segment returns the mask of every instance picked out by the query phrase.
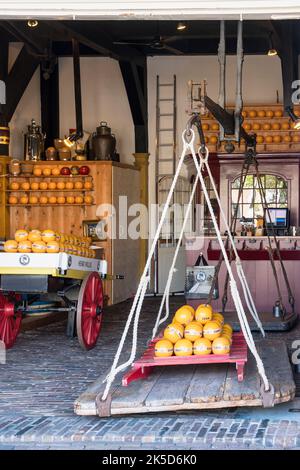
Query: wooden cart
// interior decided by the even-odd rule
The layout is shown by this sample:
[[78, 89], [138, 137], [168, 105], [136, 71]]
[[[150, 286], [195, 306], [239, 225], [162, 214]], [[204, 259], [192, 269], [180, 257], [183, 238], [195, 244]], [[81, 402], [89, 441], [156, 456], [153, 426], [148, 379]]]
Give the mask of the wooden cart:
[[[20, 330], [23, 315], [29, 310], [30, 304], [37, 300], [41, 295], [56, 293], [61, 301], [50, 311], [61, 312], [68, 312], [68, 336], [75, 336], [76, 332], [81, 346], [87, 350], [91, 349], [95, 346], [100, 333], [103, 313], [103, 289], [100, 269], [101, 265], [100, 260], [71, 255], [65, 253], [49, 254], [32, 253], [28, 254], [16, 253], [0, 253], [0, 340], [5, 343], [6, 348], [11, 348], [14, 344]], [[79, 286], [79, 293], [77, 300], [70, 300], [67, 292]]]

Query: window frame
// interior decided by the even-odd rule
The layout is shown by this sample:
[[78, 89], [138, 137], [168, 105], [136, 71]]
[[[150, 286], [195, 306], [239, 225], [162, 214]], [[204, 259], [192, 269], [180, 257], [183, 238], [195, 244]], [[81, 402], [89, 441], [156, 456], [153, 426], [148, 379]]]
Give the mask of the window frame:
[[[260, 176], [271, 176], [282, 179], [286, 183], [286, 187], [287, 195], [285, 205], [284, 207], [291, 208], [291, 194], [290, 187], [291, 189], [290, 179], [281, 173], [276, 172], [267, 170], [267, 171], [261, 173]], [[234, 182], [243, 175], [240, 173], [231, 178], [229, 182], [228, 201], [228, 221], [231, 225], [233, 218], [233, 202], [232, 191], [240, 188], [233, 188]], [[277, 203], [268, 203], [269, 207], [278, 207]], [[255, 177], [255, 173], [249, 171], [248, 175]], [[256, 189], [253, 182], [253, 186], [248, 190], [252, 190]], [[255, 222], [256, 218], [253, 213], [253, 221]], [[238, 223], [242, 215], [237, 218]], [[277, 182], [276, 185], [276, 193], [278, 189]], [[264, 184], [264, 189], [274, 189], [272, 188], [266, 188]]]

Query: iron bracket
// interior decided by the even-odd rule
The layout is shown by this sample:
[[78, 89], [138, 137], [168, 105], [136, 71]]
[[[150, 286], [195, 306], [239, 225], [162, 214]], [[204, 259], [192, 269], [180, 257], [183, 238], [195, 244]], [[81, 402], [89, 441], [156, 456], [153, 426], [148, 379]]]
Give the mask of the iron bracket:
[[265, 384], [261, 384], [260, 391], [262, 402], [263, 407], [266, 408], [274, 407], [275, 392], [274, 387], [270, 382], [269, 384], [269, 390], [265, 390], [264, 385]]
[[102, 400], [102, 393], [101, 393], [96, 396], [95, 401], [96, 406], [97, 414], [99, 417], [110, 417], [111, 415], [111, 406], [112, 398], [111, 394], [108, 395], [106, 399], [107, 400]]

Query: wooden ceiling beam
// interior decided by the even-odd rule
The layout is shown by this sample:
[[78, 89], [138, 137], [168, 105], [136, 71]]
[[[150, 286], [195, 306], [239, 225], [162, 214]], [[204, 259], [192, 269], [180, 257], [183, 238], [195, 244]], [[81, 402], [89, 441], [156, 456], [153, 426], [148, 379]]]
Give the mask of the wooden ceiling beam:
[[137, 50], [128, 46], [122, 47], [114, 45], [112, 40], [100, 31], [96, 33], [87, 34], [82, 32], [75, 23], [72, 23], [72, 27], [64, 22], [50, 21], [46, 21], [47, 25], [68, 36], [70, 41], [73, 38], [77, 39], [79, 43], [83, 44], [101, 55], [110, 57], [119, 60], [129, 60], [137, 63], [142, 64], [144, 60], [144, 55]]
[[8, 123], [11, 119], [22, 96], [39, 64], [39, 59], [33, 56], [28, 52], [26, 47], [24, 45], [7, 77], [6, 84], [6, 104], [4, 107], [4, 113]]
[[119, 64], [123, 79], [133, 120], [135, 133], [135, 152], [139, 153], [140, 152], [144, 153], [148, 151], [148, 123], [147, 100], [147, 65], [145, 59], [143, 67], [128, 61], [119, 61]]

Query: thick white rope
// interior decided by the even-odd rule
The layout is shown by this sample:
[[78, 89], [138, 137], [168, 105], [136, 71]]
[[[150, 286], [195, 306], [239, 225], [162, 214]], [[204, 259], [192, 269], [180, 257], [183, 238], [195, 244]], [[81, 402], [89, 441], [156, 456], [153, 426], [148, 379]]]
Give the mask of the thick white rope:
[[[170, 288], [175, 270], [175, 266], [177, 259], [182, 240], [184, 235], [185, 228], [189, 217], [195, 194], [199, 180], [198, 175], [195, 179], [188, 204], [186, 210], [181, 230], [179, 236], [172, 262], [167, 280], [166, 285], [163, 296], [160, 306], [155, 325], [153, 329], [152, 335], [152, 339], [156, 336], [159, 325], [165, 322], [169, 316], [169, 298]], [[161, 316], [163, 309], [164, 305], [166, 305], [166, 312], [165, 316], [161, 319]]]
[[235, 257], [235, 262], [238, 276], [240, 280], [243, 291], [244, 297], [249, 311], [255, 321], [261, 332], [265, 338], [265, 333], [262, 324], [258, 315], [254, 301], [246, 278], [244, 272], [241, 261], [238, 254], [234, 241], [234, 239], [231, 233], [221, 202], [215, 183], [214, 179], [209, 166], [206, 159], [204, 163], [206, 167], [210, 181], [216, 197], [220, 211], [220, 214], [222, 219], [230, 241]]
[[[123, 369], [124, 364], [117, 367], [120, 356], [133, 318], [135, 318], [135, 325], [137, 324], [146, 291], [147, 285], [149, 281], [149, 276], [151, 260], [155, 250], [163, 224], [166, 218], [169, 207], [185, 157], [189, 144], [184, 139], [185, 131], [183, 133], [183, 141], [184, 141], [183, 150], [177, 166], [176, 170], [162, 213], [158, 226], [151, 245], [148, 256], [133, 303], [116, 353], [110, 372], [104, 381], [106, 381], [106, 386], [102, 398], [103, 401], [107, 398], [110, 388], [118, 372]], [[130, 354], [131, 364], [134, 359], [133, 351], [134, 353], [136, 351], [137, 337], [137, 329], [134, 328], [133, 335], [131, 356]], [[129, 361], [126, 361], [126, 368], [129, 364]]]
[[[201, 171], [193, 145], [189, 142], [189, 147], [191, 152], [201, 185], [206, 202], [210, 213], [217, 237], [223, 256], [225, 264], [229, 274], [232, 297], [236, 308], [242, 331], [248, 346], [256, 361], [258, 371], [262, 379], [266, 391], [270, 389], [269, 382], [266, 375], [263, 363], [257, 351], [252, 335], [244, 309], [240, 297], [227, 254], [214, 212]], [[194, 132], [192, 129], [191, 132], [194, 136]], [[206, 149], [207, 153], [206, 158], [207, 160], [208, 150]]]

